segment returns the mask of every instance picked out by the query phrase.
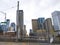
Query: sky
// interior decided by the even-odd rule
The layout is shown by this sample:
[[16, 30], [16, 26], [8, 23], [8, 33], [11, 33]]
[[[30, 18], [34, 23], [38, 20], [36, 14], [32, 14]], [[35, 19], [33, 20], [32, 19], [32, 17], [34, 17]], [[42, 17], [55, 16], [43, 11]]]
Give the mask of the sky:
[[4, 19], [5, 15], [2, 13], [1, 12], [7, 13], [6, 14], [6, 18], [11, 20], [9, 21], [11, 22], [15, 22], [16, 24], [16, 15], [17, 5], [17, 1], [20, 1], [19, 5], [19, 9], [24, 11], [24, 23], [26, 26], [27, 31], [29, 34], [29, 29], [32, 29], [32, 24], [31, 20], [34, 19], [41, 18], [39, 17], [51, 18], [52, 17], [51, 13], [57, 10], [60, 11], [60, 0], [0, 0], [0, 22], [6, 20]]

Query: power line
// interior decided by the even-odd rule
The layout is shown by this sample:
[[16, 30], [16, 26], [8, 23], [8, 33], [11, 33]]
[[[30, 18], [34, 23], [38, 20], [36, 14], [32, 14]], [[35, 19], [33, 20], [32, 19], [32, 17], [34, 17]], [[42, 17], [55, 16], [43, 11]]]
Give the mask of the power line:
[[4, 10], [4, 11], [8, 11], [9, 10], [17, 7], [18, 6], [13, 6], [9, 8]]

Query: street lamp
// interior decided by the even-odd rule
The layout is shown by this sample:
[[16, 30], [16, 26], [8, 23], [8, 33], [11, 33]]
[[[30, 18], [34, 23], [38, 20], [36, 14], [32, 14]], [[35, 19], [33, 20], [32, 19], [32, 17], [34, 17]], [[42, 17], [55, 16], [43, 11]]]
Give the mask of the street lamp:
[[6, 13], [2, 11], [0, 11], [2, 13], [5, 15], [5, 22], [6, 20]]

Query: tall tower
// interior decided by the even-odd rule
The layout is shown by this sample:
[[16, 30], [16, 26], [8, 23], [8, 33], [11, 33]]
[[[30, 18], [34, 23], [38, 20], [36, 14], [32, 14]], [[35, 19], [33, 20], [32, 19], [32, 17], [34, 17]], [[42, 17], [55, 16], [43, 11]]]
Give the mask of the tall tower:
[[44, 22], [44, 29], [50, 32], [52, 29], [53, 31], [52, 22], [51, 18], [47, 18]]
[[54, 30], [53, 29], [52, 22], [51, 18], [47, 18], [44, 22], [44, 28], [46, 31], [46, 35], [48, 38], [49, 40], [49, 37], [53, 36]]
[[55, 31], [57, 31], [60, 35], [60, 11], [54, 11], [52, 14], [53, 22]]
[[18, 0], [17, 11], [16, 21], [17, 25], [17, 38], [20, 39], [22, 38], [23, 34], [23, 10], [19, 10], [19, 2]]
[[55, 31], [60, 30], [60, 11], [54, 11], [52, 14], [53, 22]]

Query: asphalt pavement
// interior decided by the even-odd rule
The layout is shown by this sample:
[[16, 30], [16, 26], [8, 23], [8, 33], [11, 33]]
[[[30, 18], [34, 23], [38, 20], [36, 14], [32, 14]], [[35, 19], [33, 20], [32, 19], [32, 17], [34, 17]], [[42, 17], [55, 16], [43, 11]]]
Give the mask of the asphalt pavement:
[[60, 45], [60, 44], [52, 44], [46, 43], [42, 43], [30, 42], [0, 42], [0, 45]]

